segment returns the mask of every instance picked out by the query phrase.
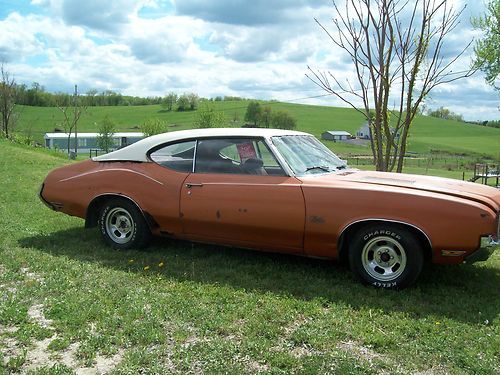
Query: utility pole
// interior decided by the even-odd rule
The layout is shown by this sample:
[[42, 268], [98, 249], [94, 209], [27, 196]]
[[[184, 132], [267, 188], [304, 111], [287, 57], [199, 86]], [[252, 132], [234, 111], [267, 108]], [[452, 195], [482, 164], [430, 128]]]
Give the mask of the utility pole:
[[[77, 127], [77, 121], [75, 121], [75, 158], [78, 154], [78, 144]], [[74, 113], [76, 117], [77, 109], [77, 97], [78, 93], [77, 89], [77, 85], [75, 83], [74, 98]]]

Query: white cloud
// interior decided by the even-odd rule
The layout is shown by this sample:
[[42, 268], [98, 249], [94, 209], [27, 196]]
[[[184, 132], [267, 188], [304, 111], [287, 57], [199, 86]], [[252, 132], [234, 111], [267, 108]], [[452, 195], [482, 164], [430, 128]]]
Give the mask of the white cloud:
[[[70, 91], [76, 82], [83, 92], [93, 87], [99, 90], [111, 89], [129, 95], [162, 95], [172, 90], [178, 92], [193, 91], [203, 96], [232, 95], [269, 99], [287, 100], [319, 95], [324, 93], [305, 77], [307, 66], [331, 71], [342, 79], [353, 78], [352, 64], [329, 40], [327, 35], [315, 24], [313, 17], [320, 18], [326, 26], [331, 26], [333, 11], [330, 0], [265, 1], [181, 0], [173, 2], [174, 8], [168, 0], [118, 1], [33, 0], [30, 7], [42, 9], [35, 15], [21, 9], [0, 20], [0, 59], [5, 60], [18, 82], [29, 84], [36, 81], [53, 91]], [[434, 107], [445, 106], [472, 119], [498, 118], [497, 103], [498, 95], [482, 82], [482, 75], [445, 86], [431, 95], [427, 104]], [[444, 55], [451, 55], [462, 48], [464, 41], [475, 34], [468, 25], [468, 20], [464, 12], [463, 22], [448, 41]], [[345, 105], [332, 96], [303, 101], [310, 103], [333, 105]], [[468, 56], [460, 60], [459, 68], [468, 66], [470, 60]], [[479, 12], [475, 3], [467, 12]]]

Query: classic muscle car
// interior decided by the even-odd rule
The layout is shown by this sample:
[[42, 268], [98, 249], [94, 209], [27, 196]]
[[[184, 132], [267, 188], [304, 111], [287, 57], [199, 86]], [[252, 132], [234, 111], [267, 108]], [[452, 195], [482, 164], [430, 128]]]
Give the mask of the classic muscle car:
[[408, 286], [416, 280], [425, 262], [452, 263], [485, 259], [498, 243], [499, 229], [500, 191], [491, 187], [449, 179], [402, 174], [360, 171], [350, 168], [312, 135], [303, 132], [266, 129], [207, 129], [172, 132], [149, 137], [122, 149], [88, 160], [59, 168], [49, 173], [40, 189], [40, 198], [53, 210], [84, 218], [86, 227], [98, 226], [106, 242], [117, 250], [145, 246], [151, 235], [168, 236], [176, 238], [321, 258], [346, 260], [361, 281], [379, 287], [396, 289]]

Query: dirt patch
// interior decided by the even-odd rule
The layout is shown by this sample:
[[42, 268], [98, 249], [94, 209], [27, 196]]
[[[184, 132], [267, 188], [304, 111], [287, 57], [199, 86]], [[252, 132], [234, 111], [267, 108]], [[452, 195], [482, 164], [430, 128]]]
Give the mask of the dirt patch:
[[353, 341], [344, 341], [346, 342], [341, 342], [337, 344], [337, 348], [350, 353], [363, 360], [371, 363], [375, 359], [380, 359], [383, 357], [371, 349]]
[[23, 274], [26, 278], [26, 279], [35, 281], [41, 284], [45, 283], [44, 282], [44, 278], [38, 274], [30, 271], [29, 268], [25, 267], [23, 267], [20, 269], [20, 273]]
[[28, 316], [36, 323], [43, 328], [51, 328], [52, 324], [53, 321], [49, 319], [45, 318], [45, 316], [43, 312], [43, 307], [41, 304], [37, 304], [32, 306], [28, 309]]
[[[24, 363], [20, 369], [21, 374], [42, 367], [51, 367], [59, 363], [71, 368], [79, 375], [104, 374], [111, 372], [122, 361], [124, 354], [124, 350], [120, 349], [117, 353], [110, 357], [96, 355], [94, 367], [83, 367], [79, 365], [76, 355], [80, 344], [76, 343], [71, 344], [67, 349], [61, 352], [56, 352], [49, 350], [49, 344], [59, 336], [55, 332], [51, 337], [40, 340], [36, 340], [28, 347], [23, 347], [14, 337], [3, 337], [1, 341], [3, 345], [1, 352], [4, 358], [5, 365], [12, 358], [25, 354], [25, 358]], [[33, 322], [46, 329], [52, 330], [53, 321], [45, 317], [42, 304], [35, 304], [28, 309], [28, 315]], [[14, 327], [0, 327], [0, 333], [5, 334], [14, 334], [18, 328]]]

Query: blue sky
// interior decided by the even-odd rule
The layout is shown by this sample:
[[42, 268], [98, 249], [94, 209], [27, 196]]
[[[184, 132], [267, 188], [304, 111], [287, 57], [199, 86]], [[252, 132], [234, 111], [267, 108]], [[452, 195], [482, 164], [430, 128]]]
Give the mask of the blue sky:
[[[0, 0], [0, 58], [19, 83], [38, 82], [48, 90], [70, 92], [76, 83], [82, 92], [92, 89], [117, 91], [124, 94], [146, 96], [163, 95], [169, 92], [195, 92], [202, 96], [235, 95], [249, 98], [290, 100], [324, 94], [305, 76], [308, 66], [323, 70], [328, 70], [341, 79], [352, 79], [354, 74], [351, 63], [329, 41], [327, 36], [314, 22], [315, 17], [330, 27], [333, 10], [330, 0], [149, 0], [19, 0]], [[447, 107], [471, 120], [499, 119], [498, 93], [485, 84], [482, 72], [472, 77], [435, 89], [425, 101], [428, 108]], [[483, 1], [469, 1], [459, 26], [450, 37], [443, 52], [445, 56], [463, 47], [471, 38], [481, 36], [470, 27], [470, 17], [482, 14], [485, 9]], [[341, 106], [345, 105], [333, 97], [298, 100], [302, 103]], [[454, 68], [458, 70], [471, 65], [472, 47]], [[465, 0], [451, 0], [456, 7], [465, 4]]]

